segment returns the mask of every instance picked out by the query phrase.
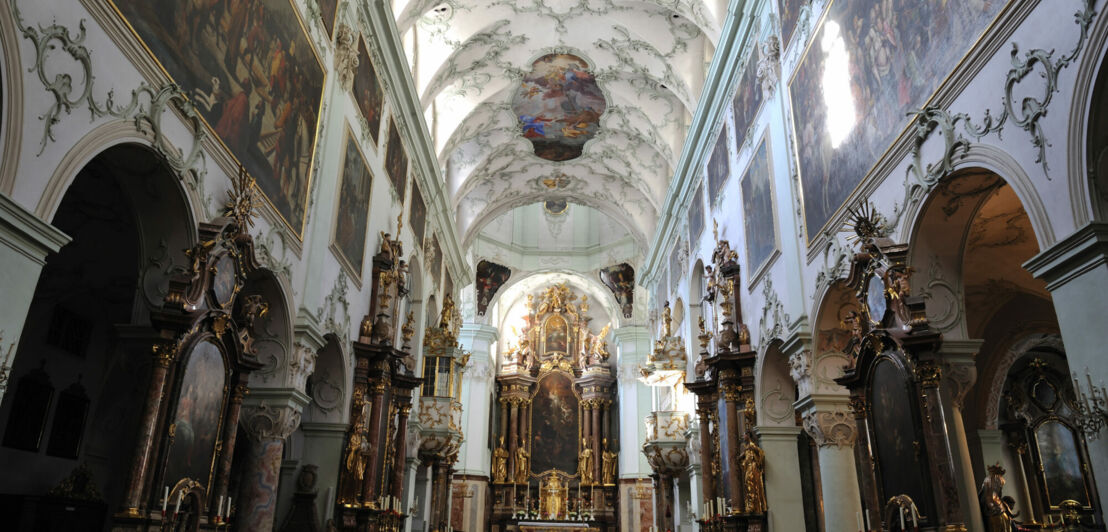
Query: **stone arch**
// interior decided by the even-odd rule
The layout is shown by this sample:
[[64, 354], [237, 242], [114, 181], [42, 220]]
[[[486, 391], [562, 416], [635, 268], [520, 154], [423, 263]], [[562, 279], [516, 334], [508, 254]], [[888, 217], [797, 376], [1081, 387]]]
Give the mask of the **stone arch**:
[[758, 426], [796, 426], [794, 404], [798, 398], [796, 383], [790, 373], [790, 366], [788, 358], [782, 350], [783, 343], [778, 339], [773, 339], [760, 354], [755, 372], [757, 379], [755, 386], [758, 404]]
[[20, 142], [22, 138], [23, 110], [22, 62], [19, 53], [19, 33], [15, 28], [10, 9], [0, 9], [0, 85], [3, 97], [0, 101], [0, 173], [0, 193], [11, 195], [18, 172]]
[[346, 391], [351, 389], [352, 379], [347, 353], [343, 346], [348, 343], [331, 333], [324, 337], [325, 343], [318, 351], [314, 371], [309, 378], [308, 394], [310, 402], [303, 415], [303, 423], [345, 423], [348, 418], [349, 403]]
[[255, 354], [264, 367], [251, 373], [250, 383], [251, 389], [266, 388], [293, 388], [303, 392], [310, 372], [306, 366], [310, 363], [304, 357], [312, 355], [301, 353], [296, 345], [293, 334], [294, 304], [287, 278], [260, 267], [252, 273], [243, 287], [238, 301], [242, 302], [253, 296], [261, 297], [268, 306], [268, 311], [265, 317], [255, 323], [253, 331]]
[[[1067, 160], [1069, 194], [1076, 228], [1082, 227], [1092, 220], [1102, 221], [1108, 218], [1108, 144], [1103, 143], [1108, 133], [1108, 107], [1103, 103], [1108, 94], [1108, 17], [1096, 17], [1089, 35], [1086, 50], [1077, 66], [1074, 92], [1068, 117]], [[1099, 146], [1092, 145], [1099, 142]]]
[[699, 328], [699, 321], [703, 316], [704, 279], [703, 277], [704, 267], [702, 259], [697, 258], [689, 273], [688, 282], [688, 308], [685, 333], [687, 338], [686, 349], [688, 354], [687, 375], [695, 375], [695, 365], [701, 351], [698, 337], [700, 333]]
[[817, 305], [814, 312], [813, 329], [810, 353], [796, 355], [807, 359], [800, 361], [808, 366], [809, 382], [797, 382], [801, 394], [831, 392], [845, 395], [845, 390], [832, 379], [842, 376], [842, 368], [849, 361], [845, 349], [850, 334], [842, 322], [849, 312], [858, 310], [858, 304], [854, 294], [840, 278], [828, 284], [821, 297], [817, 299]]
[[985, 406], [982, 417], [982, 423], [985, 429], [996, 430], [999, 423], [1003, 389], [1009, 373], [1015, 362], [1027, 355], [1042, 351], [1058, 353], [1064, 353], [1064, 348], [1061, 337], [1055, 333], [1039, 333], [1033, 332], [1014, 340], [1004, 351], [1002, 355], [994, 358], [991, 362], [990, 366], [981, 377], [981, 391], [979, 395], [983, 401]]

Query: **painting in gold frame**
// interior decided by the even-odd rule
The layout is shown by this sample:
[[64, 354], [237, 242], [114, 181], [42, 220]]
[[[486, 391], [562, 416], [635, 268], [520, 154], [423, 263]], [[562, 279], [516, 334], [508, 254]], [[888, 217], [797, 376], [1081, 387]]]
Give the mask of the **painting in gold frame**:
[[531, 420], [531, 472], [537, 474], [552, 470], [568, 473], [577, 471], [579, 433], [579, 400], [571, 375], [561, 371], [552, 371], [539, 379], [532, 397]]
[[227, 372], [222, 350], [208, 339], [198, 342], [189, 352], [185, 359], [173, 421], [173, 435], [168, 451], [165, 478], [168, 484], [175, 484], [185, 478], [195, 480], [208, 489], [210, 485], [222, 418], [225, 396], [224, 389], [227, 378]]
[[771, 152], [768, 138], [763, 137], [754, 151], [747, 168], [740, 181], [747, 257], [747, 262], [755, 276], [760, 272], [777, 248], [777, 233], [773, 200], [773, 187], [772, 164], [769, 156]]
[[359, 38], [358, 63], [352, 85], [352, 91], [354, 98], [366, 121], [368, 127], [370, 139], [374, 146], [378, 145], [381, 126], [384, 95], [376, 70], [364, 38]]
[[559, 353], [565, 355], [568, 351], [568, 344], [569, 332], [568, 325], [565, 319], [559, 315], [552, 315], [545, 321], [543, 326], [544, 332], [544, 357], [554, 353]]
[[338, 6], [338, 0], [317, 0], [321, 17], [325, 28], [327, 37], [330, 39], [334, 37], [334, 30], [337, 24]]
[[211, 0], [205, 3], [188, 0], [111, 0], [119, 13], [165, 71], [191, 99], [208, 128], [256, 180], [265, 197], [299, 239], [303, 234], [325, 74], [324, 67], [306, 32], [298, 10], [290, 0]]
[[385, 165], [386, 171], [401, 203], [404, 202], [408, 172], [408, 158], [394, 119], [390, 118], [389, 123], [389, 131], [386, 149]]
[[340, 186], [335, 217], [332, 245], [340, 262], [358, 284], [361, 280], [364, 263], [368, 217], [372, 183], [372, 174], [359, 146], [355, 135], [347, 127], [339, 181]]

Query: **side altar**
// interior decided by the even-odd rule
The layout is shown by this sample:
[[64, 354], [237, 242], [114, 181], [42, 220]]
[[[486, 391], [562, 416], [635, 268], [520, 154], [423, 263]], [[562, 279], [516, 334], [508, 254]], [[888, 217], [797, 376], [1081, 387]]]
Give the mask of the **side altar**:
[[605, 326], [597, 335], [590, 327], [588, 296], [575, 294], [566, 284], [547, 287], [541, 293], [529, 295], [518, 342], [509, 345], [497, 376], [499, 412], [497, 443], [492, 459], [492, 504], [491, 521], [493, 531], [593, 530], [599, 532], [616, 531], [618, 518], [617, 463], [618, 452], [611, 432], [614, 377], [610, 367], [608, 347], [604, 340], [611, 326]]

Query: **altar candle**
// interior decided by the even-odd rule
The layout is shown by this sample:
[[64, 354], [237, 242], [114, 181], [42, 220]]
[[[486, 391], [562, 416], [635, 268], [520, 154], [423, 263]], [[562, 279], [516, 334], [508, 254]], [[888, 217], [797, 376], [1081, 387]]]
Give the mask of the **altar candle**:
[[167, 508], [169, 491], [169, 486], [166, 484], [162, 502], [163, 502], [161, 510], [164, 518], [164, 516]]
[[225, 496], [221, 495], [218, 502], [216, 516], [217, 518], [222, 517], [223, 505], [224, 497]]
[[856, 516], [857, 524], [859, 531], [861, 531], [863, 526], [862, 523], [861, 514], [860, 512], [856, 512]]
[[182, 502], [183, 496], [183, 490], [179, 492], [178, 493], [178, 498], [176, 504], [175, 511], [175, 515], [180, 513], [180, 506]]
[[902, 509], [898, 509], [899, 518], [901, 530], [905, 530], [905, 522], [903, 509], [901, 508]]
[[232, 498], [228, 495], [227, 502], [227, 507], [225, 515], [225, 517], [230, 518], [231, 514], [232, 504], [231, 505]]
[[918, 528], [917, 519], [917, 513], [915, 510], [914, 505], [911, 512], [911, 517], [913, 528]]
[[866, 530], [869, 530], [870, 526], [870, 521], [869, 510], [867, 509], [865, 510], [864, 519], [864, 525]]

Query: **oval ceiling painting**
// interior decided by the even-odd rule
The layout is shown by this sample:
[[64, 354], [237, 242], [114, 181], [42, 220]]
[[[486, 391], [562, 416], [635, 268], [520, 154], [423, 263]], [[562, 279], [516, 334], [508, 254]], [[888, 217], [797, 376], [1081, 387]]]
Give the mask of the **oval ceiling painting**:
[[565, 161], [579, 157], [586, 142], [596, 135], [599, 128], [599, 119], [606, 107], [606, 101], [586, 62], [579, 57], [569, 54], [548, 54], [538, 59], [533, 63], [531, 72], [525, 75], [513, 99], [512, 108], [521, 123], [524, 137], [530, 140], [538, 157], [552, 161]]

